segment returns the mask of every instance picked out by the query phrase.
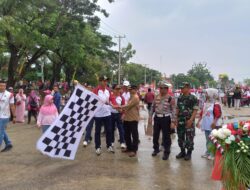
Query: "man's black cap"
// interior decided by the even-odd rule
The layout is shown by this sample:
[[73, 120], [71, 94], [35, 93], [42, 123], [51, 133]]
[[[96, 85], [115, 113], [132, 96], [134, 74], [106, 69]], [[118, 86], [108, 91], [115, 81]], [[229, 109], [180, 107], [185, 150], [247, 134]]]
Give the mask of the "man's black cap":
[[106, 81], [110, 79], [107, 77], [107, 76], [103, 75], [99, 77], [99, 81]]
[[128, 87], [130, 88], [128, 89], [137, 89], [138, 88], [137, 85], [132, 85]]

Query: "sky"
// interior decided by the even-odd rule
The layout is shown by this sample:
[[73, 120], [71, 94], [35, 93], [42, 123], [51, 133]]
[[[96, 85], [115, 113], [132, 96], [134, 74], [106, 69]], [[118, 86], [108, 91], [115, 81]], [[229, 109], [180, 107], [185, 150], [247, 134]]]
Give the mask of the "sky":
[[[110, 4], [107, 0], [99, 0], [99, 4], [103, 8], [110, 14], [108, 18], [101, 17], [101, 24], [100, 31], [111, 36], [125, 35], [127, 37], [122, 40], [122, 47], [124, 47], [130, 42], [136, 51], [136, 55], [131, 60], [132, 62], [144, 64], [149, 68], [158, 70], [168, 76], [172, 74], [185, 73], [192, 68], [193, 63], [206, 63], [213, 76], [217, 79], [219, 74], [224, 73], [228, 74], [229, 78], [234, 78], [236, 82], [241, 82], [246, 78], [250, 78], [250, 0], [115, 0], [115, 2]], [[118, 42], [115, 37], [114, 42]]]

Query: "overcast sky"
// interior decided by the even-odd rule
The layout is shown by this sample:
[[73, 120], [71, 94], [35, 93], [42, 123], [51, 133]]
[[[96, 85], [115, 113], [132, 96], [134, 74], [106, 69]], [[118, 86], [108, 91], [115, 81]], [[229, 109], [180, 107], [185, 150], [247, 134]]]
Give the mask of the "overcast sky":
[[250, 78], [250, 0], [117, 0], [110, 5], [106, 0], [99, 0], [99, 4], [111, 14], [108, 18], [102, 18], [101, 27], [100, 31], [112, 36], [119, 35], [126, 35], [126, 39], [122, 39], [122, 46], [126, 46], [128, 42], [132, 43], [133, 47], [137, 52], [135, 56], [131, 61], [138, 63], [145, 64], [150, 68], [158, 70], [168, 76], [173, 73], [186, 73], [191, 67], [194, 62], [206, 62], [214, 77], [217, 79], [219, 73], [226, 73], [237, 81], [243, 81], [244, 78]]

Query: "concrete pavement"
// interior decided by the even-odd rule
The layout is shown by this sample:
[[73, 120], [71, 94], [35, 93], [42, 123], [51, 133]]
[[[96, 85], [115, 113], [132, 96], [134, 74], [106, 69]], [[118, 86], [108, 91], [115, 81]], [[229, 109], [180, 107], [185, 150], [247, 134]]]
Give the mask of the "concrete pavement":
[[[77, 154], [76, 159], [72, 161], [56, 159], [52, 159], [39, 153], [35, 147], [37, 139], [41, 136], [41, 131], [31, 125], [23, 124], [11, 124], [7, 130], [14, 146], [12, 150], [4, 153], [0, 153], [0, 190], [81, 190], [175, 190], [216, 190], [220, 189], [220, 184], [210, 180], [212, 161], [201, 158], [205, 148], [205, 139], [204, 135], [201, 131], [197, 130], [195, 140], [195, 148], [191, 161], [176, 160], [175, 156], [179, 151], [177, 143], [177, 137], [173, 139], [172, 151], [168, 162], [161, 159], [162, 153], [155, 157], [151, 157], [152, 149], [152, 139], [145, 135], [144, 130], [144, 120], [142, 120], [139, 125], [141, 145], [140, 143], [138, 154], [136, 158], [130, 158], [125, 154], [121, 152], [117, 141], [115, 145], [116, 154], [109, 153], [103, 147], [103, 152], [101, 156], [96, 156], [93, 142], [87, 148], [83, 148], [80, 144]], [[242, 108], [241, 114], [250, 113], [250, 108]], [[147, 113], [142, 111], [142, 116]], [[105, 137], [102, 144], [104, 146]]]

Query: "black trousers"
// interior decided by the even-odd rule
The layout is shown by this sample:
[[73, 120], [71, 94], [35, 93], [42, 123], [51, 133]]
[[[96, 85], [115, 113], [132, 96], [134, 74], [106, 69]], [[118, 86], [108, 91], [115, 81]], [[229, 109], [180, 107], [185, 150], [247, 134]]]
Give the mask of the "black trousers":
[[227, 98], [227, 102], [229, 109], [232, 105], [232, 98], [230, 97]]
[[152, 106], [152, 103], [147, 103], [147, 107], [148, 111], [150, 111]]
[[125, 138], [127, 149], [128, 151], [137, 152], [138, 148], [139, 137], [138, 130], [138, 121], [124, 121], [123, 126], [124, 126], [125, 134]]
[[37, 111], [35, 110], [29, 110], [28, 113], [28, 124], [30, 124], [32, 114], [34, 117], [36, 122], [37, 120]]
[[166, 116], [168, 117], [154, 117], [153, 137], [153, 148], [155, 151], [159, 151], [159, 139], [160, 133], [162, 130], [162, 143], [164, 147], [164, 152], [169, 154], [170, 153], [171, 141], [171, 120], [170, 116]]

